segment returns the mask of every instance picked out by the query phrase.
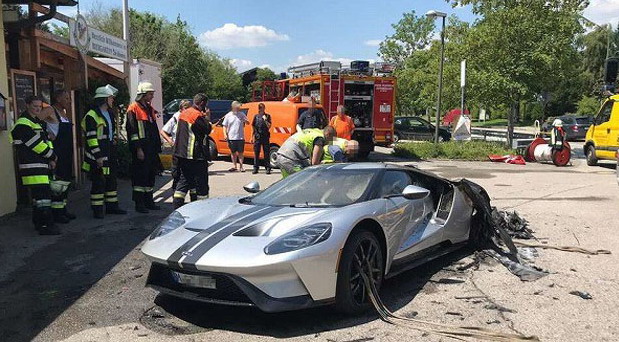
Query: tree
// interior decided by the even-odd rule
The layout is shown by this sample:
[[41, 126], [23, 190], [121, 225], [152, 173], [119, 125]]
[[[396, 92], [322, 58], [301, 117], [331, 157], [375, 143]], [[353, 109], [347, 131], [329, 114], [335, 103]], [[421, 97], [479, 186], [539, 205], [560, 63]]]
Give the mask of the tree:
[[594, 97], [586, 96], [585, 96], [578, 102], [577, 109], [577, 113], [581, 115], [590, 115], [590, 116], [595, 114], [598, 112], [601, 105], [600, 100]]
[[402, 19], [397, 23], [392, 25], [395, 31], [393, 35], [386, 37], [385, 41], [381, 42], [379, 49], [379, 56], [385, 61], [400, 66], [417, 51], [425, 49], [430, 44], [434, 27], [434, 20], [424, 16], [417, 16], [414, 10], [409, 13], [404, 13]]
[[[472, 5], [473, 12], [480, 17], [467, 36], [466, 45], [469, 50], [469, 73], [476, 81], [471, 94], [478, 99], [488, 99], [511, 106], [513, 113], [509, 119], [518, 118], [521, 101], [533, 101], [538, 94], [555, 91], [557, 86], [571, 77], [574, 66], [579, 64], [578, 54], [574, 43], [576, 37], [584, 31], [578, 19], [588, 3], [586, 0], [551, 0], [547, 1], [531, 0], [512, 1], [500, 0], [463, 0], [451, 2], [455, 5]], [[513, 123], [510, 119], [510, 138], [513, 131]]]
[[[164, 103], [176, 98], [185, 98], [190, 97], [199, 92], [205, 92], [210, 98], [233, 99], [241, 99], [244, 95], [240, 77], [230, 65], [228, 60], [223, 59], [216, 54], [202, 48], [186, 23], [179, 17], [173, 23], [162, 17], [148, 12], [141, 12], [130, 9], [130, 30], [131, 54], [133, 58], [146, 58], [162, 64], [162, 82]], [[86, 16], [90, 25], [109, 34], [116, 36], [122, 36], [122, 11], [118, 8], [104, 9], [100, 6], [91, 10]]]

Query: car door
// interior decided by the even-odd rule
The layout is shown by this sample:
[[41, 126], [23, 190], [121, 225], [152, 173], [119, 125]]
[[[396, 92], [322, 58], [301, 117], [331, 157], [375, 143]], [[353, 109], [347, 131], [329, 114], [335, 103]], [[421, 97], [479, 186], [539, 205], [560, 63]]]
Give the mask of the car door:
[[409, 119], [407, 118], [399, 118], [394, 122], [394, 127], [400, 135], [399, 138], [402, 140], [409, 139], [411, 138], [410, 129]]
[[[614, 159], [615, 151], [611, 150], [611, 145], [617, 144], [611, 144], [610, 137], [612, 129], [611, 128], [611, 115], [613, 111], [618, 111], [612, 107], [617, 107], [614, 100], [608, 100], [602, 107], [595, 119], [592, 128], [592, 135], [595, 146], [596, 156], [601, 159]], [[619, 119], [619, 115], [615, 115], [618, 121]]]
[[430, 124], [424, 120], [419, 118], [410, 118], [410, 124], [411, 128], [414, 132], [415, 140], [424, 140], [422, 141], [432, 140], [433, 132], [430, 132]]

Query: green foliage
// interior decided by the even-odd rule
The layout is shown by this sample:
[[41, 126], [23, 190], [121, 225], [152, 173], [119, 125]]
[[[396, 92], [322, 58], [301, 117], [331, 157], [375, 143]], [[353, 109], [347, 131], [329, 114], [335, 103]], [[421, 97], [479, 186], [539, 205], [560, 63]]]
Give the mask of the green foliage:
[[[173, 23], [160, 16], [147, 12], [141, 12], [131, 9], [130, 14], [130, 30], [131, 54], [133, 58], [146, 58], [162, 64], [162, 82], [164, 103], [176, 98], [185, 98], [190, 97], [199, 92], [205, 92], [210, 98], [229, 99], [241, 99], [245, 94], [240, 77], [227, 60], [221, 58], [216, 54], [202, 48], [186, 23], [179, 18]], [[118, 8], [105, 9], [99, 7], [91, 10], [86, 16], [89, 23], [95, 28], [116, 36], [122, 36], [122, 11]]]
[[493, 154], [503, 155], [508, 154], [514, 154], [515, 151], [508, 149], [504, 145], [497, 143], [481, 141], [470, 141], [464, 142], [450, 141], [448, 142], [436, 144], [432, 142], [420, 142], [422, 143], [413, 142], [395, 145], [393, 154], [398, 157], [409, 158], [415, 160], [438, 159], [460, 160], [483, 161], [488, 160], [488, 155]]
[[417, 16], [414, 10], [409, 13], [404, 13], [402, 19], [397, 23], [392, 25], [395, 31], [393, 35], [386, 37], [385, 41], [381, 42], [379, 50], [379, 55], [385, 61], [400, 66], [417, 51], [425, 49], [430, 44], [432, 33], [434, 29], [434, 20], [421, 15]]
[[66, 39], [69, 39], [69, 30], [68, 26], [61, 26], [54, 23], [52, 23], [51, 26], [51, 33], [58, 36], [62, 37]]
[[577, 114], [584, 115], [594, 115], [599, 111], [601, 104], [599, 99], [593, 97], [585, 96], [578, 102], [577, 107]]

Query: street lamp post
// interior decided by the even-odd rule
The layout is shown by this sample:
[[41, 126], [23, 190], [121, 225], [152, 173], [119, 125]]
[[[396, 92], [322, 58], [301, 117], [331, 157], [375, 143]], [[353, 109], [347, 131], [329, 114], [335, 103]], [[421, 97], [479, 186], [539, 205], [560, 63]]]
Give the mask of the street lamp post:
[[446, 13], [433, 10], [426, 12], [426, 16], [430, 18], [435, 18], [439, 17], [442, 18], [441, 39], [441, 46], [440, 59], [438, 81], [438, 91], [436, 111], [435, 128], [435, 134], [434, 139], [435, 143], [439, 143], [439, 137], [440, 115], [441, 111], [442, 89], [443, 72], [444, 56], [445, 21], [447, 15]]

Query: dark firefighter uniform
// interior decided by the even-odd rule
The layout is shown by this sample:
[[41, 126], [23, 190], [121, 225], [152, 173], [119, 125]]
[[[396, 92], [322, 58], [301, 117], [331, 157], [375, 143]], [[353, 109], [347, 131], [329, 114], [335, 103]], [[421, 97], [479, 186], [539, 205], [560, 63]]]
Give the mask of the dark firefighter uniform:
[[53, 149], [53, 145], [47, 134], [45, 123], [37, 118], [32, 116], [25, 112], [21, 116], [16, 122], [11, 132], [10, 139], [16, 149], [19, 173], [22, 184], [30, 189], [33, 200], [33, 212], [32, 219], [36, 229], [42, 234], [57, 234], [60, 232], [56, 228], [51, 208], [52, 198], [52, 194], [50, 186], [50, 167], [49, 163], [56, 160], [56, 156]]
[[[104, 204], [105, 206], [105, 212], [109, 214], [125, 214], [126, 212], [118, 207], [117, 181], [116, 176], [118, 164], [116, 149], [114, 145], [115, 127], [115, 119], [110, 109], [108, 111], [110, 118], [110, 124], [106, 119], [102, 113], [100, 108], [94, 108], [87, 112], [81, 122], [81, 126], [86, 138], [84, 157], [84, 161], [82, 165], [82, 170], [88, 173], [92, 182], [91, 191], [91, 206], [96, 218], [102, 218], [104, 213]], [[97, 163], [97, 159], [103, 159], [103, 166], [99, 167]]]
[[180, 177], [173, 198], [175, 208], [179, 208], [184, 204], [185, 198], [190, 189], [196, 189], [197, 196], [197, 200], [208, 198], [209, 189], [208, 182], [207, 156], [209, 152], [208, 147], [207, 140], [211, 130], [211, 125], [208, 119], [204, 114], [194, 107], [183, 110], [179, 118], [177, 132], [174, 149], [174, 155], [177, 159], [177, 167], [180, 173]]
[[[161, 143], [158, 126], [156, 120], [156, 110], [149, 104], [144, 104], [140, 102], [134, 102], [128, 108], [126, 129], [130, 141], [129, 143], [132, 154], [132, 173], [133, 199], [136, 204], [136, 210], [143, 213], [148, 212], [148, 209], [155, 210], [160, 208], [154, 204], [153, 195], [156, 175], [158, 174], [160, 166], [159, 154], [161, 151]], [[137, 156], [137, 148], [141, 148], [144, 154], [144, 160], [139, 160]]]

